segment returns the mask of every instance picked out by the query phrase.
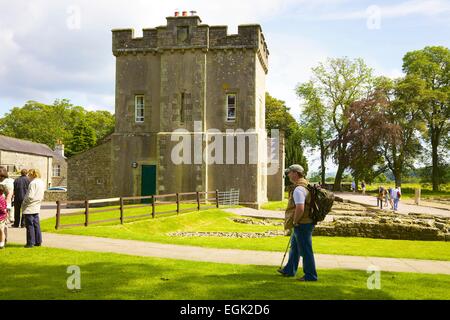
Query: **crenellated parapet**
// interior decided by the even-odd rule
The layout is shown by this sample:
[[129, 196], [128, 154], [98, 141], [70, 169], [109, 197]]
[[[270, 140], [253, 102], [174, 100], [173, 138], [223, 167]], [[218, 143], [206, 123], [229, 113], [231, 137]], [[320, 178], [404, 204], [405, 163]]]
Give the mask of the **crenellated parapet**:
[[179, 17], [167, 17], [167, 25], [143, 30], [143, 36], [135, 38], [133, 29], [118, 29], [112, 30], [113, 36], [113, 54], [116, 56], [123, 54], [151, 53], [155, 54], [167, 50], [193, 50], [200, 49], [206, 51], [210, 50], [249, 49], [253, 50], [258, 53], [258, 56], [266, 71], [269, 52], [262, 31], [261, 26], [257, 24], [238, 26], [238, 33], [230, 35], [227, 32], [227, 26], [212, 26], [201, 24], [201, 19], [197, 16], [183, 16]]

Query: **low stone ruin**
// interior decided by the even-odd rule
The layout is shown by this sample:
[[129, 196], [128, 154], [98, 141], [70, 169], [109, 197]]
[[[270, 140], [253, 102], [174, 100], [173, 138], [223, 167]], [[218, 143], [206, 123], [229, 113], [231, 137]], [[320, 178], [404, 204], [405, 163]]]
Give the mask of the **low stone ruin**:
[[[401, 214], [357, 204], [336, 202], [332, 210], [325, 220], [316, 225], [314, 232], [314, 236], [358, 237], [386, 239], [419, 240], [444, 241], [450, 241], [450, 217], [444, 217], [413, 213], [405, 214]], [[285, 234], [282, 229], [283, 224], [283, 220], [269, 219], [243, 218], [232, 218], [232, 222], [255, 225], [274, 226], [274, 230], [263, 232], [177, 232], [169, 233], [168, 236], [187, 237], [216, 237], [239, 238], [257, 238], [281, 236]]]
[[319, 236], [361, 237], [369, 238], [392, 239], [415, 240], [427, 240], [450, 241], [450, 217], [443, 217], [424, 214], [409, 213], [408, 215], [395, 213], [391, 211], [378, 209], [350, 203], [336, 203], [325, 221], [318, 224], [314, 231], [314, 235]]

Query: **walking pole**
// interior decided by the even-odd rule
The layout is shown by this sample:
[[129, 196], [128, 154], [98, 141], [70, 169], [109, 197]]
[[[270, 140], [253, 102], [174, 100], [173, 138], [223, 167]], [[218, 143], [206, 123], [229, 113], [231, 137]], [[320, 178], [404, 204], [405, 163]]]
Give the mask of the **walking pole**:
[[283, 264], [287, 253], [291, 243], [291, 241], [294, 231], [295, 230], [291, 229], [291, 233], [287, 247], [282, 260], [280, 268], [281, 269], [283, 268]]

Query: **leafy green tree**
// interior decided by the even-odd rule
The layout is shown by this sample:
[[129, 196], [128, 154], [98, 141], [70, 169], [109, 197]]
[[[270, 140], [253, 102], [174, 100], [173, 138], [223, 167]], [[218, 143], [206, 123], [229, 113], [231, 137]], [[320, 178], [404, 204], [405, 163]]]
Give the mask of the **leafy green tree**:
[[338, 166], [334, 184], [334, 189], [339, 191], [341, 183], [342, 177], [345, 170], [349, 165], [348, 150], [348, 141], [345, 141], [344, 134], [347, 129], [348, 123], [346, 116], [348, 114], [347, 110], [352, 103], [367, 96], [373, 85], [372, 69], [368, 68], [362, 59], [351, 60], [346, 57], [342, 58], [329, 58], [325, 63], [321, 63], [316, 67], [312, 69], [313, 75], [311, 80], [319, 98], [321, 103], [330, 115], [331, 119], [331, 126], [333, 138], [332, 150], [334, 159]]
[[278, 129], [283, 131], [285, 135], [285, 166], [287, 167], [293, 164], [301, 164], [307, 173], [308, 168], [308, 164], [304, 154], [302, 143], [303, 141], [301, 132], [298, 124], [290, 113], [289, 110], [284, 101], [275, 98], [266, 93], [266, 127], [268, 130], [273, 129]]
[[95, 145], [97, 140], [95, 131], [88, 123], [83, 117], [76, 125], [73, 131], [73, 134], [67, 145], [66, 153], [69, 157], [87, 150]]
[[[293, 164], [297, 164], [301, 165], [304, 169], [306, 175], [308, 171], [308, 163], [306, 158], [304, 154], [302, 143], [302, 131], [298, 130], [293, 132], [285, 142], [285, 166], [286, 168]], [[286, 177], [285, 182], [286, 186], [289, 184], [289, 180]]]
[[303, 138], [307, 145], [308, 145], [314, 149], [319, 149], [321, 162], [320, 169], [320, 178], [321, 184], [325, 184], [326, 170], [325, 164], [329, 154], [329, 144], [332, 136], [331, 125], [331, 118], [320, 98], [318, 89], [314, 87], [314, 83], [311, 81], [297, 86], [297, 95], [303, 100], [300, 122]]
[[53, 149], [57, 140], [61, 140], [66, 146], [66, 155], [70, 156], [73, 152], [67, 146], [69, 142], [73, 139], [75, 129], [81, 119], [84, 119], [85, 125], [94, 130], [95, 137], [100, 139], [114, 130], [114, 116], [107, 111], [87, 111], [82, 107], [73, 105], [67, 99], [57, 100], [51, 105], [48, 105], [34, 101], [29, 101], [22, 107], [17, 107], [13, 108], [4, 117], [0, 119], [0, 134], [45, 144]]
[[414, 161], [421, 152], [421, 146], [419, 138], [419, 133], [424, 130], [421, 116], [420, 105], [420, 99], [417, 93], [420, 89], [421, 85], [415, 78], [411, 77], [400, 78], [394, 81], [387, 78], [381, 77], [378, 81], [377, 85], [380, 91], [384, 93], [384, 97], [388, 102], [384, 109], [384, 115], [386, 122], [391, 125], [391, 130], [386, 130], [381, 148], [383, 155], [388, 167], [394, 176], [396, 184], [401, 186], [403, 177], [407, 171], [413, 168]]
[[92, 127], [95, 131], [96, 136], [99, 140], [113, 133], [115, 125], [115, 118], [110, 112], [101, 110], [102, 111], [90, 111], [86, 113], [86, 119], [90, 127]]
[[431, 143], [432, 173], [432, 179], [433, 191], [439, 191], [440, 176], [439, 171], [440, 164], [439, 147], [448, 137], [450, 129], [450, 51], [448, 48], [440, 46], [430, 46], [420, 50], [408, 52], [403, 59], [403, 71], [410, 77], [415, 77], [415, 81], [421, 83], [417, 86], [421, 89], [417, 93], [420, 98], [420, 108], [428, 130], [423, 137]]
[[286, 105], [284, 101], [277, 99], [273, 97], [268, 93], [266, 93], [266, 120], [266, 128], [269, 130], [274, 129], [278, 129], [284, 131], [285, 138], [289, 138], [294, 131], [295, 133], [298, 129], [298, 124], [294, 118], [290, 113], [290, 109]]
[[67, 100], [56, 100], [53, 105], [47, 105], [34, 101], [28, 101], [22, 108], [15, 107], [0, 120], [0, 133], [4, 135], [45, 144], [53, 148], [57, 139], [66, 140], [71, 134], [65, 129], [72, 125], [74, 120], [80, 114], [70, 115], [69, 113], [70, 107]]

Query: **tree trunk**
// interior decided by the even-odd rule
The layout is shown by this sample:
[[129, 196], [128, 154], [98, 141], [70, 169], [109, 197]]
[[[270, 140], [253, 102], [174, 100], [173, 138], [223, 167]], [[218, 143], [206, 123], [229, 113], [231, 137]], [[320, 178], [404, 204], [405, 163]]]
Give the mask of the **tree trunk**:
[[321, 183], [324, 187], [326, 181], [325, 181], [326, 179], [325, 174], [326, 176], [325, 159], [326, 155], [325, 154], [325, 149], [323, 141], [321, 139], [320, 143], [321, 155], [320, 153], [321, 161]]
[[340, 162], [338, 166], [337, 172], [335, 178], [335, 180], [333, 188], [334, 191], [341, 191], [341, 186], [342, 176], [344, 172], [345, 168], [342, 164], [342, 162]]
[[438, 151], [438, 140], [435, 133], [434, 134], [433, 132], [431, 141], [432, 147], [432, 181], [433, 191], [435, 192], [439, 191], [439, 172]]
[[401, 187], [402, 181], [402, 176], [401, 172], [396, 172], [395, 174], [394, 172], [395, 182], [396, 186], [397, 186]]

